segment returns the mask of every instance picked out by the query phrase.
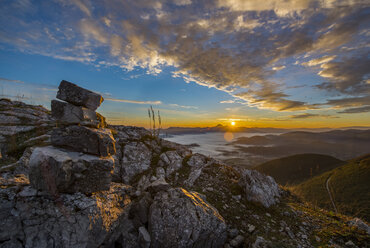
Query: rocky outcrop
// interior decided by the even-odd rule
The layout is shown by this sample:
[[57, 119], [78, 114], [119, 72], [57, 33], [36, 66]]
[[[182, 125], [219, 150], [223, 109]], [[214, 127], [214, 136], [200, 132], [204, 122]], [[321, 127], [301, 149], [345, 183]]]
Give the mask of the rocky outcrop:
[[239, 184], [242, 188], [244, 192], [244, 196], [250, 201], [252, 201], [260, 203], [267, 208], [279, 202], [279, 198], [281, 197], [281, 191], [278, 185], [272, 177], [263, 175], [257, 171], [253, 170], [243, 170]]
[[174, 172], [178, 170], [182, 167], [183, 157], [180, 156], [177, 151], [167, 151], [169, 152], [162, 153], [159, 158], [160, 159], [158, 165], [164, 168], [166, 168], [165, 176], [168, 177]]
[[64, 124], [54, 129], [51, 134], [51, 144], [55, 147], [44, 147], [35, 149], [31, 156], [29, 164], [29, 177], [31, 185], [38, 190], [43, 190], [53, 195], [60, 193], [71, 193], [80, 192], [88, 194], [108, 189], [112, 178], [114, 160], [111, 156], [115, 154], [115, 142], [110, 129], [92, 128], [92, 125], [98, 127], [105, 125], [103, 117], [99, 119], [95, 109], [100, 105], [103, 100], [101, 96], [88, 90], [84, 89], [66, 81], [62, 81], [56, 97], [67, 102], [52, 101], [52, 115], [57, 118], [57, 121]]
[[98, 94], [88, 90], [80, 87], [70, 82], [63, 80], [60, 84], [58, 89], [59, 89], [56, 97], [61, 100], [65, 101], [77, 106], [81, 106], [85, 107], [94, 111], [98, 108], [103, 101], [104, 100], [102, 96]]
[[129, 187], [124, 185], [113, 184], [109, 189], [89, 196], [80, 193], [70, 194], [61, 194], [57, 197], [51, 197], [28, 186], [23, 186], [2, 188], [0, 192], [0, 247], [36, 247], [40, 248], [57, 247], [74, 247], [78, 248], [83, 247], [112, 247], [122, 234], [125, 229], [125, 223], [128, 222], [128, 208], [131, 201], [128, 195]]
[[31, 156], [29, 165], [30, 169], [29, 177], [31, 182], [31, 186], [39, 190], [43, 190], [55, 194], [59, 192], [62, 193], [73, 193], [75, 192], [90, 193], [109, 189], [111, 180], [111, 172], [113, 168], [113, 157], [104, 158], [55, 148], [55, 147], [47, 146], [49, 147], [39, 147], [34, 150]]
[[[366, 223], [355, 220], [339, 227], [350, 231], [342, 235], [337, 235], [338, 229], [332, 231], [341, 216], [326, 215], [322, 212], [316, 217], [306, 217], [310, 210], [302, 203], [287, 204], [286, 197], [272, 178], [250, 170], [241, 171], [201, 154], [193, 154], [188, 147], [158, 138], [144, 128], [108, 125], [106, 130], [94, 109], [72, 103], [66, 95], [67, 102], [57, 102], [52, 114], [57, 119], [55, 131], [27, 139], [28, 146], [38, 146], [38, 141], [43, 140], [42, 147], [28, 147], [18, 161], [0, 166], [0, 247], [123, 247], [127, 248], [148, 247], [301, 247], [324, 246], [328, 243], [345, 247], [353, 244], [359, 247], [367, 247], [366, 234], [368, 227]], [[37, 130], [33, 125], [15, 125], [22, 118], [14, 115], [6, 120], [8, 124], [0, 128], [7, 135]], [[90, 95], [84, 89], [73, 86], [68, 89], [78, 88], [76, 95]], [[331, 228], [323, 231], [325, 236], [317, 237], [327, 225]], [[50, 138], [54, 146], [44, 142]], [[325, 221], [330, 218], [334, 220], [328, 225]], [[15, 106], [5, 101], [7, 106]], [[110, 182], [113, 172], [114, 182]]]
[[154, 198], [154, 203], [150, 206], [148, 227], [151, 234], [151, 247], [155, 248], [158, 247], [222, 247], [226, 240], [226, 225], [224, 220], [215, 208], [210, 205], [196, 192], [190, 192], [182, 188], [177, 188], [159, 192]]

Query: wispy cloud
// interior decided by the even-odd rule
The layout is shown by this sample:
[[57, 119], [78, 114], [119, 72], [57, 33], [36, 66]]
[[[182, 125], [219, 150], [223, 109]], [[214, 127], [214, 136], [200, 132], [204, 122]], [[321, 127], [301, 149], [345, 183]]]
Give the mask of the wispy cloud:
[[105, 98], [106, 101], [110, 101], [123, 103], [138, 104], [156, 105], [159, 105], [163, 103], [160, 101], [146, 101], [130, 100], [123, 99], [109, 98]]
[[370, 105], [368, 106], [366, 106], [354, 108], [349, 108], [342, 111], [337, 112], [339, 113], [351, 114], [358, 113], [363, 113], [370, 112]]
[[198, 107], [194, 106], [181, 105], [177, 104], [168, 104], [169, 106], [174, 107], [186, 109], [198, 109]]
[[317, 118], [339, 118], [338, 116], [328, 115], [319, 114], [305, 113], [301, 113], [303, 114], [298, 114], [289, 116], [289, 118], [294, 119], [300, 119]]
[[0, 82], [1, 81], [9, 83], [13, 83], [22, 84], [25, 83], [23, 81], [10, 79], [4, 78], [0, 78]]
[[220, 101], [220, 103], [225, 104], [235, 103], [235, 100], [223, 100], [225, 101]]

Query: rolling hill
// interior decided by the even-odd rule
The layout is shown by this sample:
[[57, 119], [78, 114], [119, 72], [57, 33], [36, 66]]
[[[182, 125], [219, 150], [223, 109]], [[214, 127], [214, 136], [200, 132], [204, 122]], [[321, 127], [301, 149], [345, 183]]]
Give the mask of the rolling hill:
[[331, 156], [318, 154], [300, 154], [286, 157], [272, 160], [259, 165], [253, 168], [265, 174], [272, 176], [279, 184], [284, 185], [295, 185], [304, 182], [304, 181], [340, 166], [345, 164], [345, 162], [341, 160], [335, 158]]
[[326, 187], [326, 181], [330, 178], [328, 185], [338, 212], [356, 216], [364, 219], [369, 222], [370, 220], [370, 154], [366, 155], [352, 160], [344, 165], [308, 180], [292, 188], [293, 192], [305, 200], [323, 208], [334, 210]]

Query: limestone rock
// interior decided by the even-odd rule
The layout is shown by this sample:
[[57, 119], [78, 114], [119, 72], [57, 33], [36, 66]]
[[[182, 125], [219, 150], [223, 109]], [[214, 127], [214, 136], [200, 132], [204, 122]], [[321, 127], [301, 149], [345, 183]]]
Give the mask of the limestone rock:
[[63, 100], [70, 103], [74, 105], [81, 106], [85, 107], [94, 111], [98, 108], [103, 101], [104, 100], [102, 96], [89, 90], [80, 87], [70, 82], [63, 80], [60, 84], [58, 88], [59, 88], [59, 90], [56, 97], [61, 100]]
[[18, 194], [19, 187], [0, 187], [0, 247], [36, 247], [40, 248], [57, 247], [91, 248], [98, 247], [114, 247], [115, 242], [130, 223], [128, 219], [128, 213], [127, 209], [130, 205], [131, 201], [127, 192], [129, 188], [123, 185], [112, 184], [109, 190], [96, 193], [89, 197], [81, 193], [71, 194], [61, 194], [58, 199], [54, 199], [49, 196], [37, 194], [24, 194], [24, 189]]
[[244, 196], [250, 201], [258, 202], [267, 208], [277, 203], [281, 195], [281, 191], [278, 185], [272, 177], [263, 175], [257, 171], [253, 170], [243, 170], [239, 183], [242, 188], [244, 192]]
[[72, 193], [76, 192], [91, 193], [109, 189], [111, 178], [111, 172], [113, 168], [113, 160], [111, 157], [107, 158], [101, 158], [90, 155], [67, 151], [50, 146], [35, 148], [30, 158], [29, 165], [29, 177], [31, 185], [37, 189], [47, 191], [52, 194], [56, 194], [60, 192]]
[[201, 175], [203, 168], [213, 163], [213, 160], [211, 160], [207, 157], [204, 155], [196, 153], [197, 154], [192, 155], [188, 161], [187, 164], [189, 165], [191, 169], [191, 171], [188, 178], [184, 183], [189, 186], [192, 186], [194, 183], [198, 178]]
[[81, 106], [77, 106], [70, 104], [66, 102], [62, 102], [57, 100], [52, 100], [51, 103], [52, 116], [56, 119], [63, 123], [70, 124], [79, 124], [92, 127], [98, 128], [102, 128], [106, 127], [105, 118], [99, 114], [92, 110]]
[[74, 151], [87, 153], [104, 157], [114, 155], [116, 151], [115, 148], [115, 141], [110, 130], [108, 129], [95, 129], [87, 127], [81, 126], [69, 126], [62, 128], [54, 129], [52, 133], [51, 140], [52, 145], [66, 148], [71, 149]]
[[164, 153], [163, 152], [160, 156], [160, 159], [158, 165], [163, 167], [166, 168], [166, 177], [169, 177], [172, 173], [176, 171], [182, 167], [182, 163], [183, 159], [176, 151], [169, 151]]
[[206, 202], [195, 192], [189, 192], [181, 187], [175, 189], [171, 189], [166, 192], [162, 191], [156, 194], [152, 205], [150, 206], [148, 227], [151, 235], [151, 247], [155, 248], [160, 247], [222, 247], [226, 241], [227, 235], [226, 225], [224, 220], [217, 210]]
[[123, 153], [121, 169], [122, 177], [123, 182], [129, 184], [131, 179], [136, 175], [145, 171], [150, 167], [151, 159], [152, 155], [150, 149], [141, 142], [130, 142], [125, 145], [123, 149]]

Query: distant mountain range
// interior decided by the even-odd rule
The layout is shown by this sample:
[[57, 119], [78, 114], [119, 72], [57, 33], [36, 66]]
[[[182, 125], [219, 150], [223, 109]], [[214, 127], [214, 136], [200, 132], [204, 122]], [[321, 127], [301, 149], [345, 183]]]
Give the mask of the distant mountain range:
[[213, 132], [237, 132], [260, 133], [285, 133], [295, 131], [321, 132], [336, 130], [346, 130], [350, 129], [365, 130], [370, 129], [370, 127], [354, 126], [350, 127], [336, 128], [338, 129], [330, 128], [295, 128], [291, 129], [283, 128], [275, 128], [269, 127], [265, 128], [251, 127], [240, 127], [228, 126], [220, 124], [213, 127], [171, 127], [162, 130], [163, 135], [170, 135], [193, 134], [199, 134]]
[[241, 137], [230, 144], [236, 146], [237, 146], [239, 150], [245, 153], [262, 156], [264, 157], [277, 158], [298, 154], [307, 153], [313, 153], [330, 155], [343, 160], [347, 160], [357, 156], [366, 154], [369, 152], [370, 142], [370, 129], [364, 130], [348, 129], [350, 130], [334, 130], [326, 132], [314, 132], [298, 131], [285, 133], [278, 135], [265, 135], [249, 137]]

